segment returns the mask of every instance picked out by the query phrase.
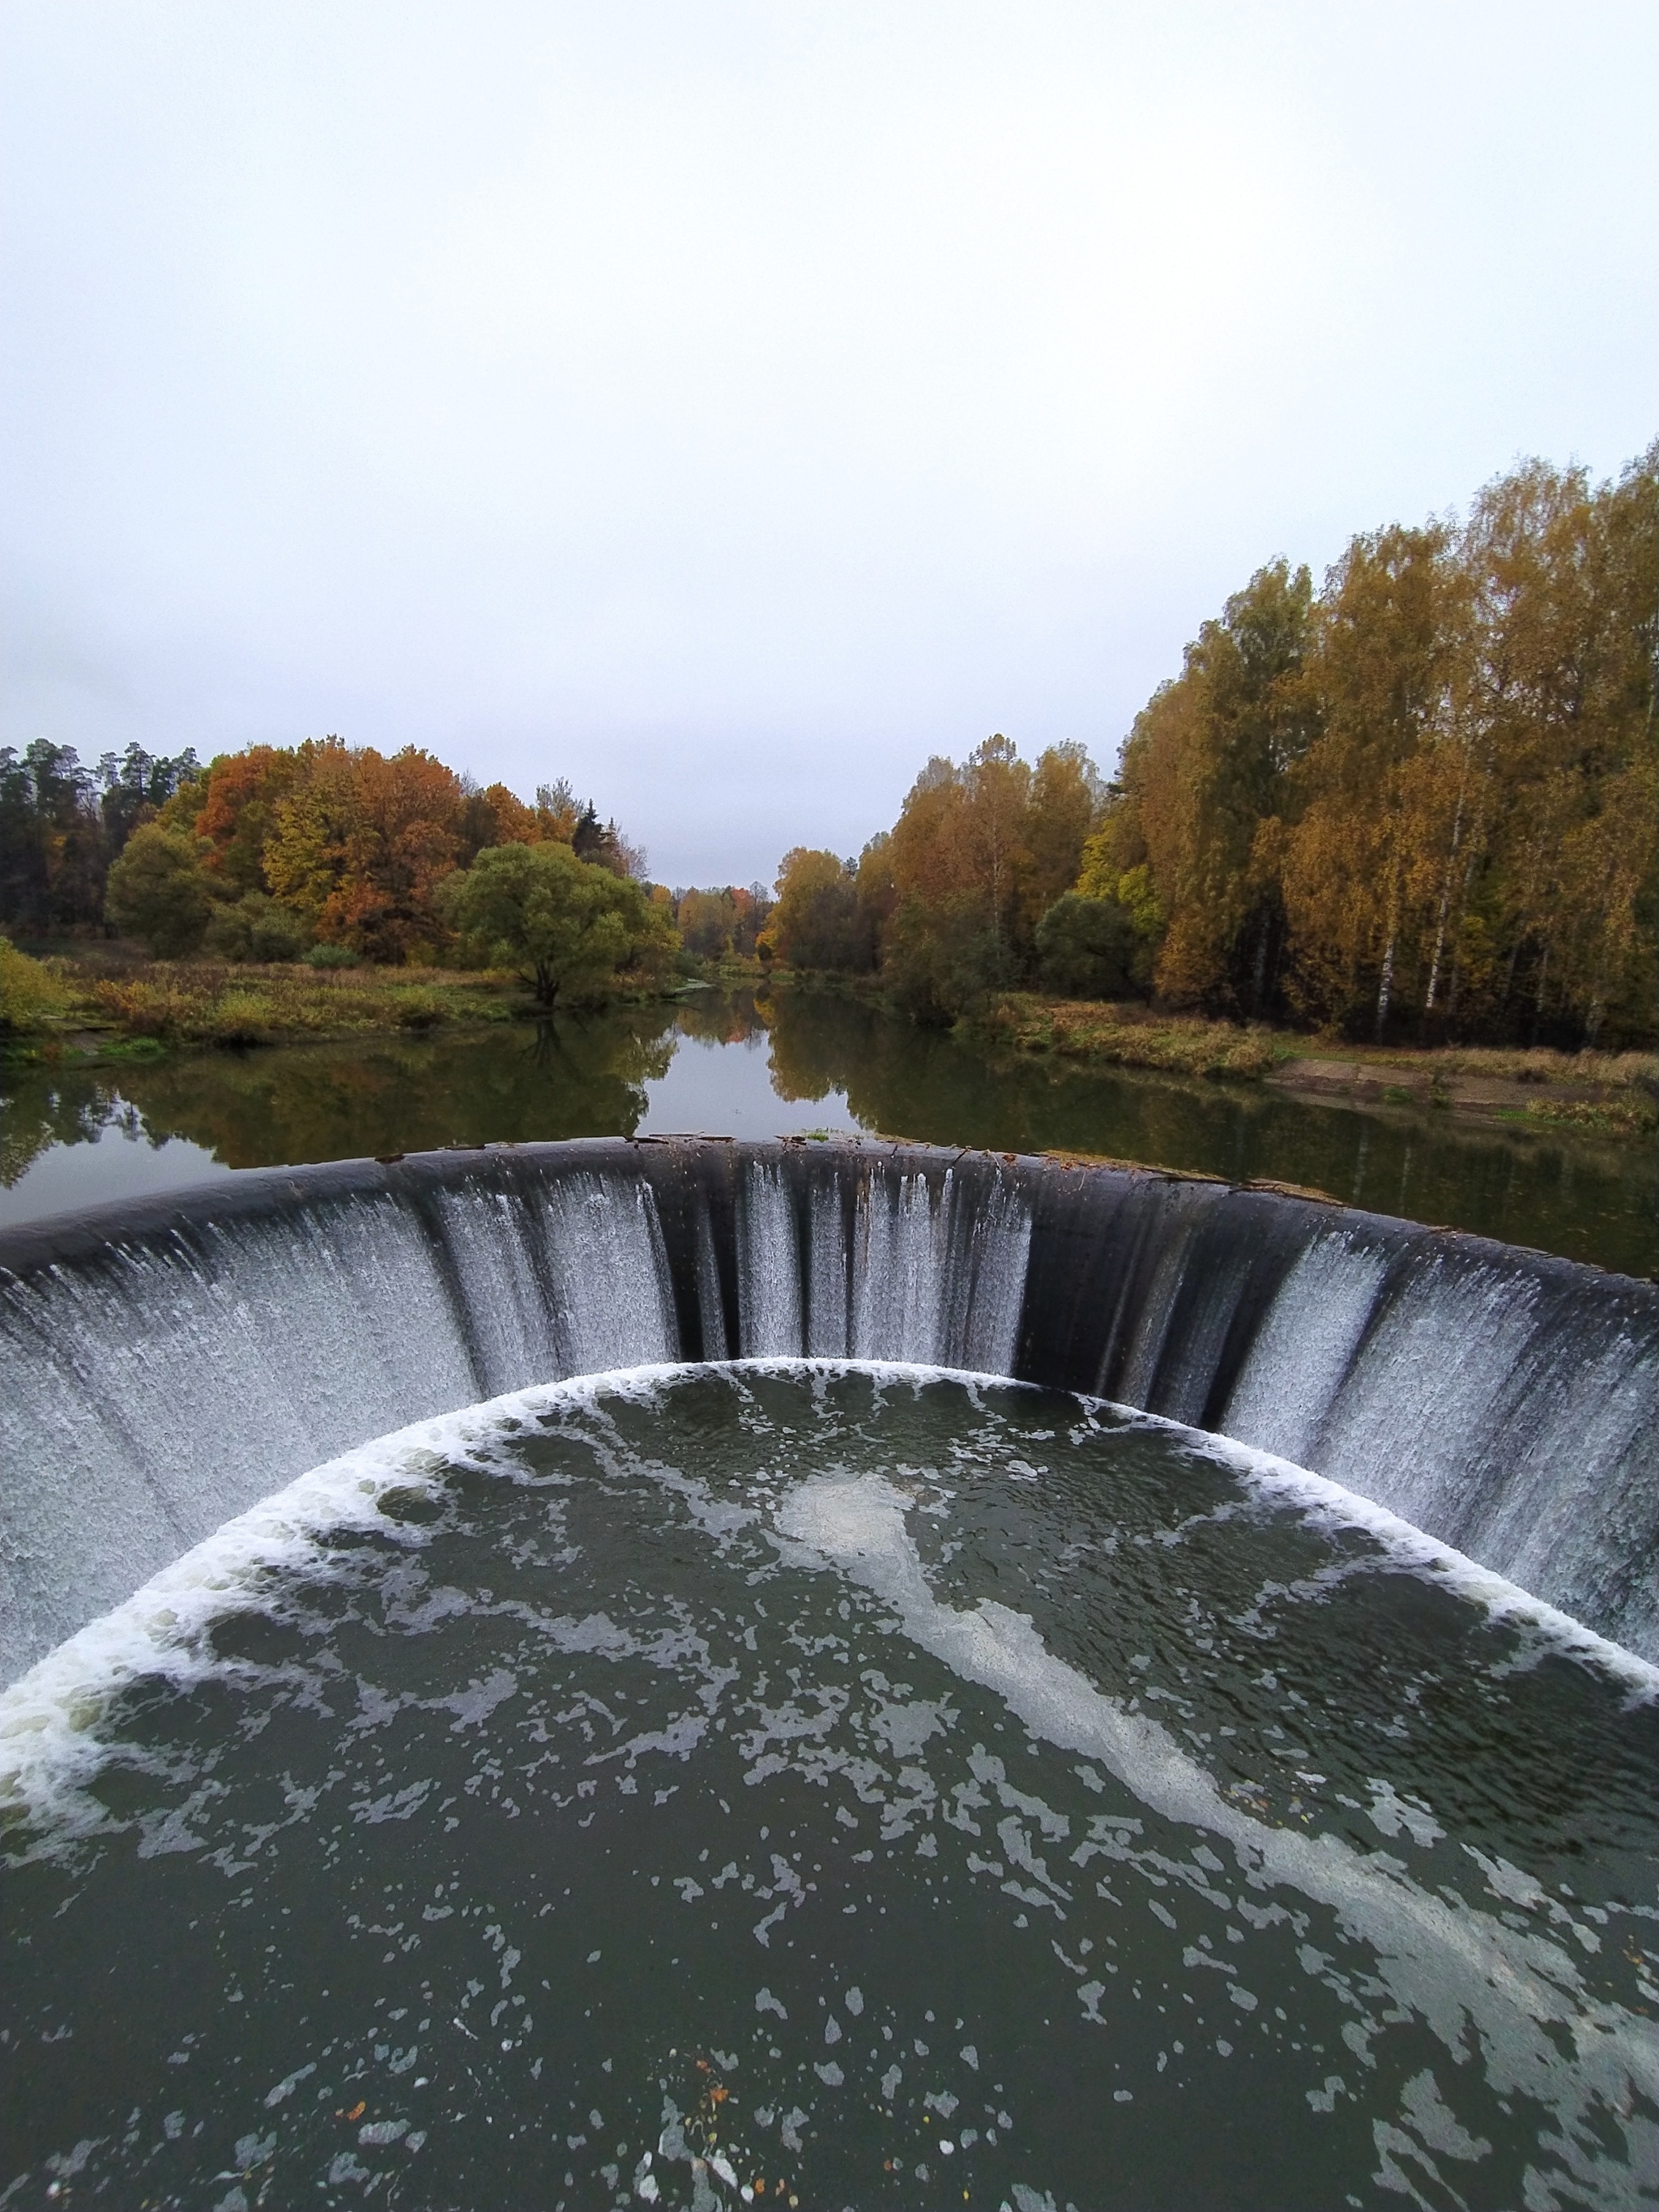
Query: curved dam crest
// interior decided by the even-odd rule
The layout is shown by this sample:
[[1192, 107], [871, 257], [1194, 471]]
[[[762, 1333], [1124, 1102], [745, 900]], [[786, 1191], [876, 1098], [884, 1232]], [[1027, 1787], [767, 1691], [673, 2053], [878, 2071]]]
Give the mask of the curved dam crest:
[[543, 1382], [653, 1363], [798, 1355], [896, 1360], [1001, 1374], [1083, 1392], [1231, 1437], [1356, 1491], [1642, 1656], [1659, 1660], [1659, 1290], [1548, 1256], [1279, 1194], [1144, 1170], [901, 1145], [594, 1139], [261, 1171], [179, 1197], [100, 1209], [0, 1236], [0, 1679], [10, 1680], [228, 1519], [323, 1461], [406, 1424]]

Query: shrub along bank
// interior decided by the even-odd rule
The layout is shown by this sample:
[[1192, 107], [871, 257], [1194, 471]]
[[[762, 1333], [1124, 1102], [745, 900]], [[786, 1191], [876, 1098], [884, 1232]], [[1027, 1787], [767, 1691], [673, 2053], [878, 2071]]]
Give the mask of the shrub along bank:
[[[253, 967], [209, 961], [160, 961], [130, 964], [58, 957], [34, 960], [0, 939], [0, 1050], [11, 1059], [41, 1060], [64, 1054], [120, 1057], [137, 1045], [246, 1045], [504, 1024], [539, 1011], [517, 974], [292, 963]], [[662, 995], [656, 975], [627, 972], [610, 975], [587, 994], [572, 993], [571, 1006], [634, 1002]]]

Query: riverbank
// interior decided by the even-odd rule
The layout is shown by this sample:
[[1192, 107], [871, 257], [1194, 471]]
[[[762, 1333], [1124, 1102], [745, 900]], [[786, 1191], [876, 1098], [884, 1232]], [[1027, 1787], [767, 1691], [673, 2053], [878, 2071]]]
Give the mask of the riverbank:
[[[1260, 1085], [1305, 1099], [1378, 1111], [1444, 1111], [1466, 1118], [1627, 1139], [1650, 1138], [1659, 1127], [1659, 1058], [1651, 1054], [1571, 1054], [1542, 1048], [1364, 1047], [1325, 1042], [1300, 1032], [1158, 1012], [1139, 1002], [1056, 1001], [1030, 994], [1007, 994], [958, 1030], [963, 1041], [981, 1045], [994, 1061], [1010, 1058]], [[6, 963], [12, 1025], [0, 1024], [0, 1056], [10, 1063], [118, 1064], [161, 1057], [174, 1048], [246, 1047], [488, 1030], [544, 1015], [513, 973], [148, 961], [119, 945], [90, 955]], [[742, 988], [860, 1002], [890, 1012], [877, 978], [764, 972], [757, 962], [706, 969], [708, 985]], [[620, 975], [585, 1012], [668, 1001], [708, 987], [701, 979], [665, 991], [659, 981]], [[19, 984], [30, 1000], [25, 1019], [17, 1019]]]
[[[155, 1056], [177, 1046], [250, 1046], [422, 1033], [438, 1030], [486, 1029], [542, 1014], [522, 980], [511, 973], [374, 967], [314, 968], [303, 963], [248, 966], [209, 962], [94, 961], [61, 957], [8, 964], [6, 981], [29, 994], [27, 1007], [11, 1009], [9, 1025], [0, 1030], [0, 1049], [13, 1064], [58, 1060], [114, 1063]], [[624, 975], [608, 989], [600, 1005], [635, 1005], [665, 995], [659, 985], [632, 982]]]
[[1323, 1043], [1299, 1033], [1157, 1013], [1142, 1005], [1055, 1001], [1012, 994], [998, 1001], [978, 1025], [992, 1045], [1007, 1053], [1261, 1083], [1311, 1099], [1373, 1108], [1426, 1109], [1540, 1127], [1573, 1127], [1617, 1137], [1646, 1137], [1659, 1130], [1659, 1058], [1651, 1054], [1566, 1054], [1542, 1048], [1364, 1047]]
[[445, 1023], [242, 1050], [105, 1036], [96, 1056], [71, 1050], [0, 1067], [0, 1221], [28, 1219], [195, 1182], [236, 1169], [576, 1136], [886, 1132], [959, 1148], [1106, 1158], [1232, 1182], [1292, 1185], [1384, 1214], [1447, 1224], [1641, 1276], [1659, 1269], [1655, 1227], [1659, 1148], [1587, 1128], [1329, 1101], [1264, 1080], [1215, 1080], [1075, 1057], [994, 1050], [970, 1029], [924, 1029], [843, 990], [777, 990], [764, 999], [707, 989], [686, 996], [538, 1020]]

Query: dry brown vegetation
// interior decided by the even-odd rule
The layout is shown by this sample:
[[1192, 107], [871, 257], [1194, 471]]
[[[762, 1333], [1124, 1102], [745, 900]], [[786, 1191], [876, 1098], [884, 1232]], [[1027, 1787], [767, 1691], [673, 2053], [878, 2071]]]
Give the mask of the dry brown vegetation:
[[1231, 1023], [1156, 1014], [1138, 1002], [1055, 1001], [1012, 994], [996, 1003], [985, 1021], [985, 1031], [994, 1041], [1024, 1053], [1051, 1053], [1062, 1057], [1202, 1076], [1259, 1079], [1296, 1053], [1301, 1042], [1261, 1027], [1243, 1029]]
[[1659, 1055], [1645, 1052], [1602, 1053], [1494, 1047], [1358, 1048], [1267, 1028], [1158, 1014], [1139, 1003], [1059, 1002], [1013, 994], [997, 1002], [984, 1023], [985, 1034], [1003, 1048], [1057, 1058], [1218, 1078], [1267, 1080], [1304, 1095], [1369, 1105], [1430, 1107], [1629, 1136], [1646, 1136], [1659, 1127]]
[[21, 975], [33, 969], [41, 986], [31, 991], [26, 1016], [20, 992], [10, 1030], [33, 1051], [142, 1039], [182, 1044], [256, 1044], [303, 1038], [418, 1031], [443, 1024], [477, 1025], [510, 1021], [520, 1010], [524, 989], [514, 975], [428, 969], [345, 969], [320, 971], [301, 964], [258, 967], [200, 961], [147, 963], [141, 967], [60, 958], [27, 963], [14, 952], [8, 965]]

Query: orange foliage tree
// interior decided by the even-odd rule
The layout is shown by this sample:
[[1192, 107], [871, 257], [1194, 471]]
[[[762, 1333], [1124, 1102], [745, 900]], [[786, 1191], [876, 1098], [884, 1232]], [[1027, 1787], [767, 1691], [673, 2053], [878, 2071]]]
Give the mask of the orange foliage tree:
[[372, 748], [350, 749], [331, 738], [300, 746], [294, 783], [279, 804], [264, 856], [264, 871], [276, 896], [306, 917], [321, 940], [345, 944], [372, 959], [392, 962], [431, 957], [447, 933], [433, 900], [438, 885], [456, 865], [458, 848], [453, 825], [464, 795], [455, 773], [422, 749], [409, 746], [388, 758]]

